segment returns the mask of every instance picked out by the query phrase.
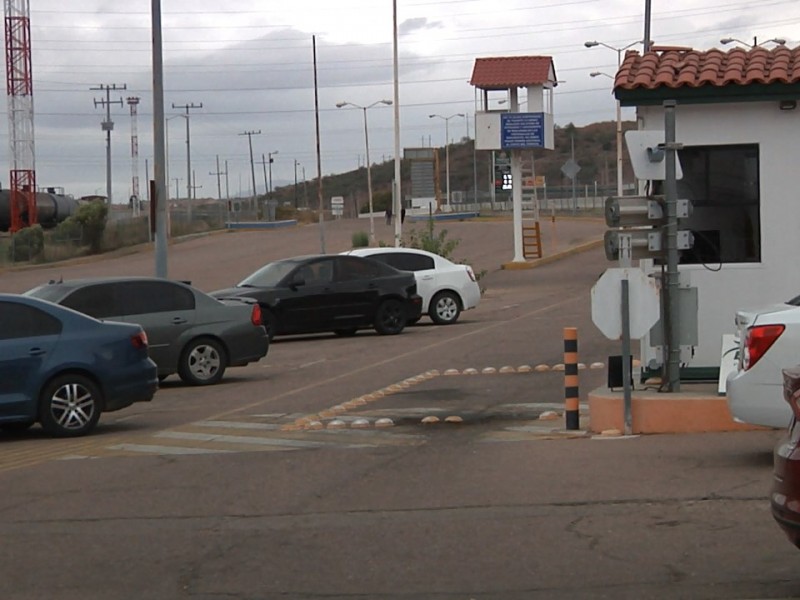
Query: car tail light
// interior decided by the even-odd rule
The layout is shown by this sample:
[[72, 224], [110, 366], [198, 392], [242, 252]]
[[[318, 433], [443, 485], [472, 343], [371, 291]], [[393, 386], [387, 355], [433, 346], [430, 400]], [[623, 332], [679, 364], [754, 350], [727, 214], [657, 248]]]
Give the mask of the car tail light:
[[797, 405], [800, 400], [800, 365], [791, 368], [782, 370], [783, 382], [783, 392], [784, 398], [790, 406], [796, 419], [800, 419], [800, 406]]
[[747, 331], [744, 347], [743, 368], [746, 371], [753, 367], [768, 350], [783, 332], [785, 329], [785, 325], [762, 325], [750, 327]]
[[253, 325], [258, 326], [262, 326], [262, 314], [260, 306], [258, 303], [255, 303], [252, 308], [251, 315], [251, 321]]
[[148, 341], [146, 333], [142, 331], [131, 337], [131, 341], [134, 347], [138, 349], [146, 349], [148, 345]]
[[475, 282], [477, 281], [473, 271], [471, 267], [466, 267], [466, 270], [468, 275], [471, 280], [471, 281]]

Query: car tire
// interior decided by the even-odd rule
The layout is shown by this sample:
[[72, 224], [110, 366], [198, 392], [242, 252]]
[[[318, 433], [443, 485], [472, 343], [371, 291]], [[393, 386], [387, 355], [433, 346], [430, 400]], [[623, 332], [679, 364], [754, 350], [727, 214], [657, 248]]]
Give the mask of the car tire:
[[39, 418], [42, 428], [49, 434], [56, 437], [75, 437], [88, 434], [98, 422], [104, 403], [101, 390], [94, 381], [83, 375], [71, 373], [55, 377], [44, 386], [39, 401]]
[[396, 299], [386, 299], [379, 305], [375, 315], [374, 329], [381, 335], [395, 335], [402, 332], [406, 324], [405, 308], [402, 302]]
[[438, 292], [431, 301], [429, 311], [429, 315], [435, 324], [441, 325], [454, 324], [458, 319], [461, 312], [461, 304], [457, 295], [449, 291]]
[[15, 422], [11, 422], [5, 423], [0, 424], [0, 430], [9, 433], [22, 433], [26, 431], [35, 424], [35, 421], [19, 421]]
[[333, 332], [338, 336], [343, 337], [351, 337], [357, 334], [357, 328], [347, 328], [345, 329], [338, 329]]
[[227, 358], [225, 350], [219, 342], [211, 338], [198, 338], [189, 342], [184, 348], [179, 360], [178, 373], [184, 383], [197, 386], [217, 384], [222, 378], [227, 366]]

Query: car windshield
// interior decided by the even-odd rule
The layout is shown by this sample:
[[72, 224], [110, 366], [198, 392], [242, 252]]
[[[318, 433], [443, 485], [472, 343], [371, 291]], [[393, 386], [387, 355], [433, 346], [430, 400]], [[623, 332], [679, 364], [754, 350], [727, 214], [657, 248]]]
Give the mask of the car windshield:
[[274, 287], [290, 272], [298, 265], [299, 261], [295, 260], [284, 260], [270, 263], [259, 269], [237, 284], [237, 287]]

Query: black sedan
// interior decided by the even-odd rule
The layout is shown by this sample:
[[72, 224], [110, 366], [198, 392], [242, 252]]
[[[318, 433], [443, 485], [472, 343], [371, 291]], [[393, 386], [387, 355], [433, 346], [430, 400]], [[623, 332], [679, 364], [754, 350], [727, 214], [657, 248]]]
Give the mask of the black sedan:
[[246, 297], [257, 299], [262, 309], [262, 317], [270, 336], [333, 331], [339, 335], [354, 335], [359, 328], [373, 327], [380, 334], [389, 335], [401, 333], [407, 322], [421, 317], [421, 303], [413, 273], [401, 271], [372, 259], [341, 255], [313, 255], [290, 258], [269, 263], [246, 278], [235, 287], [211, 293], [215, 298]]
[[206, 385], [218, 383], [229, 366], [242, 366], [259, 360], [267, 354], [269, 345], [258, 304], [252, 300], [242, 299], [221, 302], [185, 283], [158, 278], [138, 277], [114, 277], [51, 282], [28, 291], [25, 295], [41, 298], [79, 311], [99, 319], [136, 323], [144, 329], [150, 342], [150, 356], [157, 365], [160, 380], [176, 372], [184, 382], [193, 385]]

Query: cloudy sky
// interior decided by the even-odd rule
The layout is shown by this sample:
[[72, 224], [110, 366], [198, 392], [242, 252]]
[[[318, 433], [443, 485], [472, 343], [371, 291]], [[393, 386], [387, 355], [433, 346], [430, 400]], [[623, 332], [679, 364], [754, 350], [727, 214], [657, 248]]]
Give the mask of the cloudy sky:
[[[262, 133], [252, 136], [258, 192], [266, 189], [262, 157], [273, 152], [273, 187], [294, 182], [295, 170], [310, 179], [316, 176], [312, 35], [316, 39], [323, 174], [352, 170], [364, 162], [363, 111], [335, 106], [344, 101], [364, 106], [393, 96], [392, 0], [294, 0], [290, 2], [231, 0], [225, 3], [202, 0], [162, 0], [165, 109], [168, 118], [186, 111], [171, 105], [203, 105], [190, 111], [192, 166], [199, 196], [217, 197], [216, 157], [223, 171], [227, 162], [229, 195], [249, 195], [252, 186], [247, 131]], [[560, 83], [555, 92], [555, 121], [559, 126], [615, 119], [610, 77], [589, 77], [592, 71], [615, 73], [618, 52], [603, 46], [587, 49], [583, 43], [593, 39], [618, 49], [643, 39], [644, 0], [398, 0], [401, 147], [444, 144], [445, 122], [428, 115], [468, 114], [448, 121], [451, 140], [472, 133], [475, 96], [469, 82], [475, 57], [522, 55], [552, 55]], [[110, 93], [112, 115], [113, 201], [126, 201], [131, 191], [131, 117], [127, 97], [138, 97], [140, 180], [144, 183], [146, 159], [152, 177], [151, 3], [146, 0], [31, 0], [37, 182], [42, 186], [61, 186], [74, 196], [105, 192], [105, 134], [100, 130], [106, 108], [94, 103], [106, 97], [100, 85], [128, 86]], [[730, 1], [715, 0], [652, 0], [651, 37], [655, 43], [709, 48], [721, 47], [720, 38], [733, 37], [747, 43], [785, 37], [790, 48], [800, 44], [800, 3], [796, 0]], [[393, 157], [393, 108], [378, 106], [368, 111], [371, 159], [376, 162]], [[185, 119], [180, 117], [168, 120], [170, 190], [186, 196]], [[7, 117], [0, 119], [0, 136], [7, 140]], [[0, 171], [0, 182], [6, 187], [8, 169]], [[8, 165], [7, 142], [0, 152]]]

